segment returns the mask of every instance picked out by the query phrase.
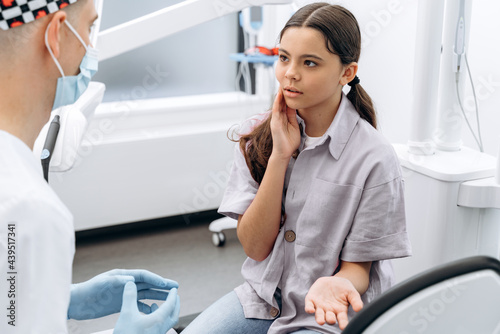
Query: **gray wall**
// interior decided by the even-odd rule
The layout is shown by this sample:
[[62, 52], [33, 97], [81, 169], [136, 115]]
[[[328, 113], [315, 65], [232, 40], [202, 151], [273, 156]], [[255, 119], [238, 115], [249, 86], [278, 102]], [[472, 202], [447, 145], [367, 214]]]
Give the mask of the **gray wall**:
[[[181, 32], [143, 47], [104, 61], [99, 64], [99, 70], [93, 80], [105, 83], [107, 88], [104, 102], [190, 95], [235, 91], [236, 63], [229, 59], [229, 54], [237, 51], [237, 14], [232, 14]], [[104, 4], [102, 18], [101, 31], [179, 2], [170, 0], [162, 1], [146, 0], [142, 1], [120, 0], [106, 0]], [[149, 85], [142, 84], [147, 76]]]

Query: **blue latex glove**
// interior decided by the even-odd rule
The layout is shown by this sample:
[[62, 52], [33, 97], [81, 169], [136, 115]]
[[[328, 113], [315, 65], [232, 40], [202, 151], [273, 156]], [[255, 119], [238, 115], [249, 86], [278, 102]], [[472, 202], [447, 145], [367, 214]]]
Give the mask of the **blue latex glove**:
[[169, 290], [173, 288], [178, 288], [178, 283], [174, 281], [163, 278], [146, 270], [129, 270], [115, 269], [96, 276], [88, 281], [71, 285], [71, 295], [70, 304], [68, 310], [68, 319], [84, 320], [98, 318], [119, 312], [122, 306], [122, 300], [124, 287], [127, 282], [136, 282], [136, 303], [140, 311], [146, 314], [153, 312], [151, 307], [146, 304], [139, 301], [143, 299], [164, 300], [168, 297], [168, 292], [163, 290]]
[[151, 305], [152, 314], [140, 314], [136, 301], [137, 297], [137, 291], [134, 283], [130, 282], [126, 284], [123, 295], [123, 303], [120, 316], [117, 322], [113, 334], [135, 334], [139, 333], [146, 334], [164, 334], [176, 324], [178, 320], [180, 309], [180, 302], [176, 288], [171, 289], [165, 302], [159, 307], [155, 304]]

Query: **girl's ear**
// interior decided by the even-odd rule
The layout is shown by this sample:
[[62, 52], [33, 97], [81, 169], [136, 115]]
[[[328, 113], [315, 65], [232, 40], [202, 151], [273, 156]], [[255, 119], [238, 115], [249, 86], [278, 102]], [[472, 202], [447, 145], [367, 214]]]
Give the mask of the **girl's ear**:
[[358, 65], [356, 62], [352, 62], [344, 67], [344, 71], [342, 76], [340, 80], [341, 85], [345, 85], [352, 81], [356, 75], [358, 70]]
[[48, 24], [49, 24], [47, 32], [47, 42], [53, 53], [56, 58], [59, 58], [60, 52], [61, 28], [66, 18], [66, 13], [63, 11], [57, 11], [52, 18]]

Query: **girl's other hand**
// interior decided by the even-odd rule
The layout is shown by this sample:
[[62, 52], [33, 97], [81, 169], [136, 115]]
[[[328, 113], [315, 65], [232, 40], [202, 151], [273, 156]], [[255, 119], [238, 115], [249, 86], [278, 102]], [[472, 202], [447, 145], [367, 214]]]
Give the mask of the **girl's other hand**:
[[299, 148], [301, 137], [299, 125], [296, 118], [296, 111], [287, 106], [283, 95], [281, 86], [279, 89], [273, 105], [271, 123], [271, 128], [273, 143], [273, 148], [272, 155], [278, 158], [289, 160], [293, 153]]
[[358, 312], [364, 307], [359, 293], [348, 279], [345, 278], [332, 276], [333, 277], [321, 277], [312, 285], [305, 299], [305, 311], [310, 314], [315, 314], [316, 322], [321, 325], [328, 324], [333, 325], [338, 322], [339, 326], [342, 331], [348, 325], [348, 311], [349, 305], [352, 305], [354, 311]]

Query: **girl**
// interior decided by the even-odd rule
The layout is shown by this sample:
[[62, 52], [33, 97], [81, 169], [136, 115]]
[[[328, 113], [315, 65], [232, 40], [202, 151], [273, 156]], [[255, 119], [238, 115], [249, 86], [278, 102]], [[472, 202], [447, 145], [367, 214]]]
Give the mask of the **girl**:
[[[280, 33], [279, 60], [275, 72], [280, 86], [271, 112], [253, 120], [250, 131], [240, 137], [230, 178], [219, 212], [238, 220], [237, 234], [248, 257], [241, 270], [246, 282], [209, 307], [183, 333], [225, 334], [294, 333], [339, 333], [347, 324], [349, 316], [392, 285], [392, 269], [387, 259], [410, 256], [410, 248], [405, 225], [403, 185], [399, 164], [391, 145], [376, 131], [376, 116], [370, 99], [359, 83], [357, 74], [361, 43], [359, 26], [353, 15], [343, 7], [322, 3], [315, 3], [303, 7], [292, 16]], [[352, 87], [346, 96], [341, 89], [347, 84]]]

